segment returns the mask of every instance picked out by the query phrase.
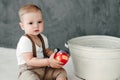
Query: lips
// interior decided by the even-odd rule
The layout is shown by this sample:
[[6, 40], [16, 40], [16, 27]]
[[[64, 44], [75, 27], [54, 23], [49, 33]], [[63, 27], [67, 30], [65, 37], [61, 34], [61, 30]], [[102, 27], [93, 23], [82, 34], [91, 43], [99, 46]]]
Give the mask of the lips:
[[35, 32], [39, 32], [39, 30], [35, 30]]

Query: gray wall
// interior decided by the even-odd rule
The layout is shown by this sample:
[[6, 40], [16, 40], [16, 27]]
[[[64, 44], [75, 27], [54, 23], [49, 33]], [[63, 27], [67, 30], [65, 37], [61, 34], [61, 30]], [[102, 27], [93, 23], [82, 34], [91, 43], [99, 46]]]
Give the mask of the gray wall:
[[64, 43], [70, 39], [78, 36], [87, 35], [95, 35], [93, 34], [102, 35], [109, 35], [113, 36], [120, 37], [120, 0], [0, 0], [0, 46], [3, 47], [8, 47], [15, 48], [19, 38], [23, 33], [18, 24], [19, 22], [17, 12], [20, 7], [21, 6], [28, 3], [33, 3], [37, 5], [42, 8], [45, 22], [45, 29], [44, 34], [48, 37], [50, 46], [52, 49], [56, 47], [63, 49], [65, 49], [64, 44]]

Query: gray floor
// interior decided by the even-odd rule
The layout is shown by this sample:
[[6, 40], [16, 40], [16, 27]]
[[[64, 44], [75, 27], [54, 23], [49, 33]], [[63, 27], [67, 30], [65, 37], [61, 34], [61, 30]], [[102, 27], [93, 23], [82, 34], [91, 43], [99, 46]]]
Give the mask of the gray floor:
[[[0, 80], [17, 80], [18, 68], [16, 60], [15, 49], [4, 48], [0, 48]], [[78, 78], [74, 75], [73, 63], [72, 65], [72, 60], [70, 57], [69, 61], [64, 67], [66, 70], [68, 74], [68, 79], [71, 80], [82, 80]]]

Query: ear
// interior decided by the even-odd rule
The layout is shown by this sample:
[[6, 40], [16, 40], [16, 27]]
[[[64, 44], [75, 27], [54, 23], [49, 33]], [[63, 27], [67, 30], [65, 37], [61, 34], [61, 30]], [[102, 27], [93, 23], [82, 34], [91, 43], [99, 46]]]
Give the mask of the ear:
[[22, 30], [24, 30], [24, 26], [22, 22], [19, 22], [19, 24]]

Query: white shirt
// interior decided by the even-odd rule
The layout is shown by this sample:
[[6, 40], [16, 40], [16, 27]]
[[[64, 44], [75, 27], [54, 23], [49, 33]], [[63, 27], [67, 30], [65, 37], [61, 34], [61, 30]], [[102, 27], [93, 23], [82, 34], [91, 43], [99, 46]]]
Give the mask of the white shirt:
[[[18, 65], [25, 64], [26, 63], [24, 59], [23, 58], [22, 53], [28, 52], [32, 52], [32, 44], [31, 40], [27, 37], [26, 36], [22, 36], [19, 41], [17, 45], [16, 53], [18, 64]], [[43, 53], [42, 46], [40, 47], [35, 44], [36, 48], [36, 53], [37, 57], [42, 58], [43, 58]], [[41, 35], [43, 38], [45, 44], [45, 48], [48, 48], [49, 47], [48, 42], [48, 41], [47, 37], [42, 34]]]

